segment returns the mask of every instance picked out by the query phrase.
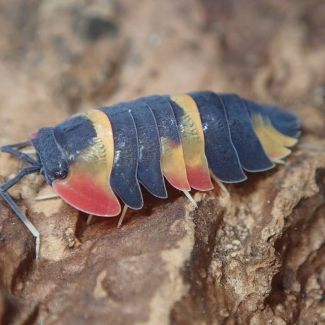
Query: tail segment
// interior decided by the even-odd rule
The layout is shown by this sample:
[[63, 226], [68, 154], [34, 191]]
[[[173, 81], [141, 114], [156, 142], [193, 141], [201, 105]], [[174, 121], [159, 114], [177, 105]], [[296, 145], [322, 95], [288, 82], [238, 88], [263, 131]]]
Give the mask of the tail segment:
[[266, 105], [259, 105], [251, 101], [243, 100], [244, 103], [250, 115], [254, 129], [266, 153], [273, 162], [282, 163], [282, 159], [288, 156], [292, 152], [288, 148], [292, 147], [296, 144], [301, 133], [299, 129], [300, 127], [300, 120], [291, 113], [281, 111], [277, 107]]
[[276, 163], [283, 163], [282, 159], [288, 156], [292, 152], [289, 148], [295, 145], [300, 134], [299, 128], [300, 124], [299, 120], [293, 115], [289, 113], [281, 111], [277, 108], [272, 106], [260, 105], [242, 98], [233, 94], [217, 94], [210, 92], [189, 93], [196, 103], [200, 112], [206, 145], [205, 149], [208, 160], [209, 167], [214, 175], [223, 182], [233, 183], [237, 183], [246, 179], [245, 171], [250, 172], [260, 172], [268, 170], [274, 167]]

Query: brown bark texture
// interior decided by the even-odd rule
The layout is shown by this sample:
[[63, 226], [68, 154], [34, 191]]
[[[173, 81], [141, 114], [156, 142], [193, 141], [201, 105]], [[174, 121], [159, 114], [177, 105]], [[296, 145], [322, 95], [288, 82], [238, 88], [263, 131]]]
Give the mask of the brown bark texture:
[[[325, 3], [321, 0], [241, 0], [164, 0], [119, 0], [70, 1], [48, 0], [0, 0], [0, 145], [22, 141], [40, 127], [54, 125], [72, 114], [145, 95], [175, 93], [207, 89], [219, 92], [233, 92], [260, 102], [278, 103], [302, 119], [303, 136], [286, 163], [269, 172], [251, 175], [244, 184], [228, 186], [229, 195], [222, 191], [194, 195], [199, 207], [194, 210], [182, 195], [171, 190], [169, 200], [160, 200], [147, 196], [144, 210], [129, 213], [123, 228], [117, 229], [117, 218], [104, 219], [96, 217], [87, 225], [87, 216], [66, 205], [59, 199], [36, 201], [35, 196], [50, 193], [40, 176], [29, 176], [9, 191], [41, 233], [40, 260], [34, 260], [34, 243], [31, 235], [1, 200], [0, 209], [0, 324], [282, 324], [325, 324]], [[0, 177], [3, 182], [16, 173], [22, 166], [17, 160], [0, 154]]]

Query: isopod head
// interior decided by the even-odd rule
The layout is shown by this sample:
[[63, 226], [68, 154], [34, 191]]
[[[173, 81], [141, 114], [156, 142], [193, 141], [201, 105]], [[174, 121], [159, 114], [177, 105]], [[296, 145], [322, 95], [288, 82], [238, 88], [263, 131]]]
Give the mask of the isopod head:
[[[113, 162], [113, 156], [114, 148], [111, 128], [109, 122], [104, 113], [98, 110], [89, 112], [87, 115], [75, 117], [54, 128], [45, 128], [40, 130], [32, 141], [42, 166], [42, 172], [47, 182], [61, 198], [74, 207], [83, 212], [100, 216], [115, 216], [119, 214], [121, 210], [120, 204], [109, 184], [109, 180]], [[86, 126], [89, 130], [84, 130]]]

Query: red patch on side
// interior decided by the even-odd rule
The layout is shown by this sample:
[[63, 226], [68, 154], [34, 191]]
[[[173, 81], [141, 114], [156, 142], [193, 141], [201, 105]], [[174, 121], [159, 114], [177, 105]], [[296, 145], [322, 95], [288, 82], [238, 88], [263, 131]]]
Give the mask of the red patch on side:
[[214, 188], [210, 177], [209, 171], [206, 171], [206, 170], [199, 166], [195, 167], [191, 167], [187, 166], [187, 175], [189, 182], [190, 186], [195, 189], [201, 191], [208, 191], [213, 189]]
[[187, 182], [185, 182], [176, 175], [171, 175], [166, 176], [167, 179], [170, 184], [175, 188], [182, 191], [190, 191], [191, 188]]
[[96, 184], [94, 180], [84, 175], [77, 175], [79, 176], [71, 177], [66, 180], [55, 180], [52, 185], [54, 190], [58, 193], [61, 198], [77, 209], [86, 213], [98, 216], [109, 217], [117, 216], [121, 211], [121, 207], [119, 202], [115, 196], [110, 194], [109, 192], [102, 188], [100, 184]]

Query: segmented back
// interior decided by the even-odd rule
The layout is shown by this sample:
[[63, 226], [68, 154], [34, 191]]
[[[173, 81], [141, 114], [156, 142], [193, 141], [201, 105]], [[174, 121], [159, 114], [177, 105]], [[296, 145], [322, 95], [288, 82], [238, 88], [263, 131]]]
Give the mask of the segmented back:
[[[139, 210], [144, 205], [139, 183], [153, 195], [162, 198], [167, 197], [164, 177], [174, 187], [185, 192], [192, 188], [204, 191], [213, 189], [210, 174], [224, 183], [238, 183], [247, 179], [246, 172], [259, 172], [271, 169], [291, 152], [289, 148], [295, 144], [300, 133], [299, 128], [300, 124], [297, 118], [291, 114], [268, 105], [260, 105], [232, 94], [216, 94], [212, 92], [196, 92], [175, 96], [150, 96], [100, 109], [109, 120], [112, 128], [114, 148], [114, 160], [109, 179], [105, 180], [128, 207]], [[84, 123], [77, 117], [58, 126], [54, 130], [57, 140], [71, 158], [71, 164], [77, 156], [85, 154], [85, 147], [94, 145], [99, 129], [95, 120], [89, 119]], [[70, 143], [76, 128], [68, 128], [79, 123], [85, 131], [83, 141], [78, 140], [74, 146]], [[65, 199], [64, 194], [58, 193]], [[93, 127], [88, 127], [91, 122]]]

